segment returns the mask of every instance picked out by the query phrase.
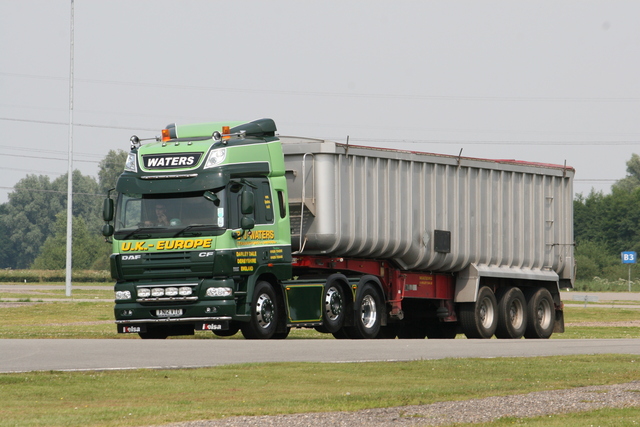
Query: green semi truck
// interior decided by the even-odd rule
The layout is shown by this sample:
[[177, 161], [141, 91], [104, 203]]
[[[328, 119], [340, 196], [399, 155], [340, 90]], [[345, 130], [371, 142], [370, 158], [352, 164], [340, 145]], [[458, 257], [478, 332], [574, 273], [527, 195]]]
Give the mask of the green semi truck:
[[111, 273], [115, 283], [115, 318], [119, 333], [137, 333], [143, 338], [163, 338], [209, 330], [222, 337], [241, 332], [247, 339], [285, 339], [291, 328], [312, 328], [339, 338], [453, 338], [460, 332], [471, 338], [546, 338], [565, 329], [560, 287], [572, 287], [574, 276], [572, 209], [572, 181], [575, 170], [564, 166], [502, 160], [478, 159], [357, 146], [316, 139], [278, 136], [274, 120], [264, 120], [167, 126], [151, 143], [134, 136], [124, 170], [104, 205], [104, 235], [112, 242]]

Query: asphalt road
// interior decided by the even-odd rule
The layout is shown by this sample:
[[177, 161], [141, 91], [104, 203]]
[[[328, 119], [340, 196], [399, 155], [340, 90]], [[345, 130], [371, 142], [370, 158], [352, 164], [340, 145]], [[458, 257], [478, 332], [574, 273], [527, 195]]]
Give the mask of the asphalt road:
[[617, 353], [640, 355], [640, 339], [606, 339], [586, 340], [564, 339], [538, 340], [469, 340], [465, 339], [443, 340], [281, 340], [262, 341], [242, 340], [140, 340], [134, 339], [92, 340], [36, 339], [32, 340], [4, 339], [0, 341], [0, 372], [102, 370], [149, 368], [178, 368], [201, 367], [260, 362], [352, 362], [375, 361], [405, 361], [425, 359], [476, 357], [485, 358]]

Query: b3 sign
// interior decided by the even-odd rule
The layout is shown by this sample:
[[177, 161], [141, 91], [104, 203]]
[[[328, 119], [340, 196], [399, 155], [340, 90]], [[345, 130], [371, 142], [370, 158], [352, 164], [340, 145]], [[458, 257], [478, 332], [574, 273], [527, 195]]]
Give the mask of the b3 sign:
[[637, 259], [636, 252], [632, 251], [626, 251], [621, 253], [622, 263], [627, 264], [635, 264]]

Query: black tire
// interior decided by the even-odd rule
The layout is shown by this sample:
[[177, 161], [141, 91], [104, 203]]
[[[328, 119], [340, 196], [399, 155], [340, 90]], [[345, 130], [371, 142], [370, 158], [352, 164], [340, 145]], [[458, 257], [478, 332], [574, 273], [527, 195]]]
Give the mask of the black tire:
[[272, 337], [272, 339], [285, 339], [287, 338], [289, 334], [291, 329], [290, 327], [286, 327], [283, 332], [276, 332]]
[[426, 325], [426, 335], [428, 339], [453, 339], [457, 336], [458, 332], [458, 322], [441, 322], [436, 320]]
[[337, 280], [332, 280], [326, 283], [323, 300], [323, 311], [322, 315], [323, 325], [323, 330], [330, 333], [338, 332], [343, 327], [346, 313], [344, 290], [340, 285]]
[[347, 333], [351, 338], [360, 339], [374, 339], [380, 331], [381, 323], [383, 312], [383, 306], [381, 298], [375, 287], [370, 283], [366, 283], [357, 295], [354, 311], [354, 326], [342, 329], [348, 329]]
[[251, 314], [249, 322], [245, 323], [241, 326], [241, 332], [246, 339], [269, 339], [273, 337], [276, 332], [277, 324], [279, 317], [279, 309], [274, 289], [268, 282], [262, 281], [256, 284], [253, 299], [251, 303]]
[[351, 339], [352, 337], [350, 335], [347, 327], [344, 327], [339, 330], [335, 332], [332, 333], [335, 339]]
[[527, 303], [527, 327], [524, 335], [526, 338], [543, 339], [549, 338], [553, 332], [555, 324], [555, 309], [552, 296], [546, 288], [539, 288], [528, 295]]
[[497, 338], [518, 339], [524, 335], [527, 327], [527, 303], [524, 295], [520, 289], [516, 287], [509, 287], [501, 295], [498, 302], [498, 322], [495, 334]]
[[227, 330], [215, 330], [214, 329], [213, 334], [220, 337], [227, 337], [234, 336], [240, 329], [240, 325], [236, 322], [230, 322], [229, 329]]
[[492, 337], [495, 332], [497, 325], [497, 302], [494, 294], [490, 288], [485, 286], [479, 289], [477, 301], [472, 303], [463, 303], [460, 307], [460, 322], [463, 332], [467, 338], [483, 338], [487, 339]]

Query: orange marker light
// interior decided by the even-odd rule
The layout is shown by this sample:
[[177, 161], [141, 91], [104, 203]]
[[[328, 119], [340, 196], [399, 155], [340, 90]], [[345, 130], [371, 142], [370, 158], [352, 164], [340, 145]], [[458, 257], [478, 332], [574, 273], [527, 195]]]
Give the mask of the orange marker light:
[[167, 141], [171, 139], [170, 136], [169, 129], [162, 129], [162, 141]]
[[227, 140], [231, 138], [230, 134], [229, 136], [230, 131], [230, 127], [228, 126], [223, 126], [222, 129], [222, 138], [223, 140]]

